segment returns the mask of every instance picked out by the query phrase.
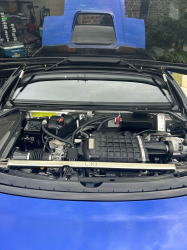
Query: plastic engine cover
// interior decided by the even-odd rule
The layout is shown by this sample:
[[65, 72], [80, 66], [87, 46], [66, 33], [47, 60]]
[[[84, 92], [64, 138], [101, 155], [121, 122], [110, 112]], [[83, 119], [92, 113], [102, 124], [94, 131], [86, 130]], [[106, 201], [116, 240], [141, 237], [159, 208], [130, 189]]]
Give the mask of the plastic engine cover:
[[[128, 136], [124, 136], [113, 133], [108, 133], [104, 134], [100, 133], [93, 133], [90, 138], [86, 140], [83, 144], [82, 151], [83, 151], [84, 159], [87, 160], [105, 162], [125, 162], [129, 163], [142, 162], [142, 154], [138, 139], [137, 137]], [[146, 150], [144, 151], [145, 155], [146, 161], [148, 160], [148, 155]], [[142, 144], [145, 149], [145, 147], [144, 142], [142, 140]]]

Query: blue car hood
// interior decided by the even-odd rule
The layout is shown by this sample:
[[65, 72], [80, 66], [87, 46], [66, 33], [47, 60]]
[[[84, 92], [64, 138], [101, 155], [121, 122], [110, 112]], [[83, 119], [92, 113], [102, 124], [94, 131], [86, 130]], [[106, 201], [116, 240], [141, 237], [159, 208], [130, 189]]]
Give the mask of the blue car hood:
[[175, 249], [180, 250], [187, 248], [187, 197], [159, 200], [131, 202], [89, 202], [63, 201], [29, 198], [0, 194], [0, 234], [1, 236], [0, 249], [5, 250], [18, 250], [57, 249], [84, 249], [131, 250], [141, 249], [148, 250], [168, 249], [169, 250]]

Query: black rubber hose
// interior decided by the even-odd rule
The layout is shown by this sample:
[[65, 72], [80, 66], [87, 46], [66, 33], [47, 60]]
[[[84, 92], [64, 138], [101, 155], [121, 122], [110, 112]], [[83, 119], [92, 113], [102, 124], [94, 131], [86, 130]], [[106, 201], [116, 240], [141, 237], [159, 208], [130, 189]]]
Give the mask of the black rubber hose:
[[[97, 133], [99, 131], [104, 123], [111, 120], [112, 118], [110, 117], [101, 122], [97, 129]], [[113, 117], [114, 120], [115, 117], [117, 116]]]
[[112, 118], [110, 119], [114, 118], [109, 116], [107, 117], [102, 117], [89, 121], [78, 128], [73, 132], [72, 139], [72, 143], [74, 146], [74, 139], [77, 132], [83, 129], [90, 124], [94, 122], [108, 118]]
[[42, 140], [44, 147], [43, 148], [43, 152], [45, 152], [45, 148], [47, 148], [47, 149], [51, 154], [51, 151], [49, 147], [48, 148], [47, 143], [49, 139], [53, 139], [53, 137], [48, 137], [44, 143], [44, 132], [42, 135]]
[[73, 147], [74, 147], [74, 144], [71, 142], [61, 138], [51, 133], [47, 130], [46, 129], [43, 123], [42, 125], [42, 129], [44, 133], [45, 133], [51, 137], [53, 137], [53, 138], [65, 143], [72, 145], [70, 146]]

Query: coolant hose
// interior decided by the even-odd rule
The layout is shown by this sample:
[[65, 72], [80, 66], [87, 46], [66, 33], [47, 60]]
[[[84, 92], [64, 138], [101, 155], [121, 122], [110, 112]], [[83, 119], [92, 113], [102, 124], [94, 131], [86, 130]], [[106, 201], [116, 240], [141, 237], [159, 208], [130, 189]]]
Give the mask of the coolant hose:
[[111, 119], [115, 117], [107, 116], [109, 117], [105, 116], [107, 117], [102, 117], [89, 121], [81, 126], [79, 127], [73, 132], [71, 142], [72, 140], [72, 145], [74, 142], [74, 140], [76, 133], [80, 131], [81, 130], [82, 131], [85, 127], [94, 122], [102, 120], [106, 118], [111, 118]]
[[74, 144], [71, 142], [61, 138], [51, 133], [45, 128], [45, 124], [43, 122], [42, 124], [42, 128], [43, 132], [50, 136], [51, 137], [52, 137], [57, 140], [71, 145], [71, 147], [74, 147]]

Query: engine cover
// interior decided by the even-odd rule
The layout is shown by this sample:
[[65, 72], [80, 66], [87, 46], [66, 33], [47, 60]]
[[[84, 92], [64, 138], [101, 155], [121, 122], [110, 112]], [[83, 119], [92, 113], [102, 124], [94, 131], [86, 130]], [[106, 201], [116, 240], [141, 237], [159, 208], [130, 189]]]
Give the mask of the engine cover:
[[99, 133], [93, 133], [90, 138], [86, 140], [83, 144], [82, 151], [83, 151], [84, 159], [88, 161], [113, 162], [128, 162], [126, 163], [144, 162], [149, 161], [147, 150], [145, 148], [144, 141], [139, 137], [132, 136], [130, 135], [124, 136], [114, 133], [105, 133], [107, 134]]

